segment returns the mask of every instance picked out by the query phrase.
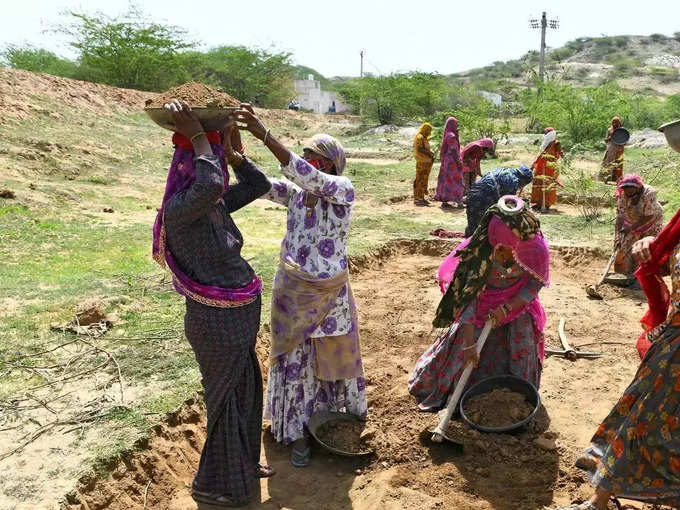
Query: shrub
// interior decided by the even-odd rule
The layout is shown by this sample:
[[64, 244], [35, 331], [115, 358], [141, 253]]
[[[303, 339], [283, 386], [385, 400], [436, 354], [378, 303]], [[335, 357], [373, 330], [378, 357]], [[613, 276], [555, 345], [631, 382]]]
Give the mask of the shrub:
[[50, 74], [70, 78], [77, 78], [79, 70], [77, 64], [69, 60], [61, 58], [52, 52], [47, 50], [34, 47], [30, 45], [20, 46], [8, 45], [4, 51], [0, 54], [4, 63], [8, 66], [17, 69], [22, 69], [30, 71]]

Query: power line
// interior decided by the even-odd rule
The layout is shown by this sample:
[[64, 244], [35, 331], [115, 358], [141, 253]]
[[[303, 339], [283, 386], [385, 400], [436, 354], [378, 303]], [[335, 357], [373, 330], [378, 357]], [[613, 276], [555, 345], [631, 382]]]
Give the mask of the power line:
[[559, 18], [552, 19], [548, 20], [545, 10], [542, 14], [541, 19], [529, 19], [529, 25], [531, 29], [540, 29], [541, 31], [540, 53], [539, 68], [539, 78], [542, 83], [544, 81], [545, 65], [545, 52], [546, 46], [545, 41], [547, 28], [554, 29], [559, 29]]

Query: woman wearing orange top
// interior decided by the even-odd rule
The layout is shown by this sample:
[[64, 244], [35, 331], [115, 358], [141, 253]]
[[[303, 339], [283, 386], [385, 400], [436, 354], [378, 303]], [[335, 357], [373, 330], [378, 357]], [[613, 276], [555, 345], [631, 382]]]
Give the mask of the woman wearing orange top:
[[545, 129], [544, 138], [540, 149], [540, 153], [532, 166], [534, 173], [534, 179], [532, 185], [531, 203], [533, 208], [543, 210], [549, 209], [556, 201], [557, 196], [556, 189], [558, 182], [559, 173], [556, 168], [557, 162], [563, 155], [560, 142], [556, 140], [556, 133], [553, 127], [549, 127]]

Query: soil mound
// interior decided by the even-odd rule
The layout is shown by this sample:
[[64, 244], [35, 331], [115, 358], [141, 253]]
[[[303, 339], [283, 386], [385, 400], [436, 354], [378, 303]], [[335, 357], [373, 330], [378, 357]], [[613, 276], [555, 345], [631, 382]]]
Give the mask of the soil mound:
[[186, 102], [193, 106], [218, 107], [232, 107], [241, 105], [239, 100], [228, 94], [203, 84], [195, 82], [189, 82], [169, 90], [153, 98], [146, 101], [146, 107], [155, 108], [163, 107], [167, 103], [175, 99]]
[[58, 118], [61, 114], [46, 109], [37, 98], [44, 96], [59, 104], [104, 114], [131, 111], [137, 109], [147, 100], [154, 97], [156, 93], [126, 89], [21, 70], [0, 67], [0, 123], [9, 117], [25, 119], [41, 115], [47, 115]]

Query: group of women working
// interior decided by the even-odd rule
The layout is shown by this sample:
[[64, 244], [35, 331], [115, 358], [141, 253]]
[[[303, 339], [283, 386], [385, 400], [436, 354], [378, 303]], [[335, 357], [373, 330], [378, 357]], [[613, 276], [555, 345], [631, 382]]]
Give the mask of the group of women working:
[[[196, 501], [218, 506], [243, 506], [253, 498], [257, 479], [274, 475], [273, 469], [260, 463], [263, 382], [254, 348], [260, 321], [262, 282], [241, 254], [243, 238], [230, 215], [259, 197], [284, 205], [289, 212], [272, 294], [270, 368], [264, 408], [276, 440], [291, 445], [291, 463], [298, 468], [309, 465], [310, 449], [305, 427], [314, 411], [342, 409], [364, 418], [367, 413], [366, 388], [360, 351], [356, 307], [349, 281], [346, 245], [355, 197], [351, 181], [342, 175], [346, 159], [340, 142], [327, 135], [315, 135], [298, 157], [278, 141], [246, 104], [235, 115], [235, 120], [221, 132], [206, 132], [188, 104], [175, 101], [167, 105], [178, 131], [172, 136], [175, 150], [162, 203], [154, 227], [153, 257], [172, 272], [174, 288], [186, 298], [185, 332], [199, 363], [207, 412], [207, 436], [191, 492]], [[517, 197], [503, 196], [486, 208], [469, 236], [443, 263], [438, 277], [443, 295], [432, 324], [444, 331], [415, 364], [408, 388], [422, 410], [441, 409], [468, 362], [475, 366], [470, 382], [497, 374], [514, 374], [539, 387], [543, 363], [545, 313], [538, 298], [540, 288], [549, 285], [549, 250], [538, 220], [527, 204]], [[633, 255], [645, 263], [636, 273], [651, 301], [646, 320], [652, 342], [634, 381], [599, 429], [578, 465], [586, 469], [597, 490], [592, 499], [577, 508], [602, 510], [611, 494], [666, 503], [680, 503], [680, 393], [677, 370], [680, 365], [680, 307], [676, 294], [680, 288], [680, 212], [655, 240], [648, 237], [632, 245]], [[238, 129], [247, 130], [263, 143], [279, 161], [284, 180], [267, 178], [245, 154]], [[505, 182], [512, 194], [532, 180], [530, 168], [494, 170], [493, 183]], [[675, 293], [669, 295], [658, 272], [670, 256]], [[481, 328], [490, 319], [494, 327], [479, 357], [473, 347]], [[619, 183], [621, 194], [630, 198], [630, 187], [645, 195], [645, 186], [632, 177]], [[232, 168], [239, 182], [230, 185], [227, 164]], [[470, 196], [484, 177], [470, 186]], [[642, 231], [638, 220], [633, 230]], [[643, 219], [650, 215], [643, 206]]]
[[[449, 117], [445, 123], [440, 150], [440, 166], [434, 200], [442, 203], [442, 208], [464, 208], [467, 196], [476, 180], [482, 176], [480, 162], [486, 154], [494, 151], [494, 143], [492, 139], [486, 138], [474, 141], [461, 148], [458, 132], [458, 120], [454, 117]], [[534, 209], [545, 213], [557, 202], [557, 188], [562, 186], [559, 180], [558, 162], [564, 154], [556, 132], [551, 126], [545, 129], [538, 156], [532, 164], [533, 180], [530, 200]], [[414, 204], [420, 206], [427, 206], [428, 178], [436, 156], [428, 144], [434, 130], [431, 124], [423, 123], [413, 141], [413, 152], [416, 163], [416, 177], [414, 181]], [[605, 139], [607, 149], [602, 164], [601, 178], [606, 182], [616, 183], [623, 177], [623, 161], [624, 145], [616, 144], [612, 136], [615, 130], [623, 126], [620, 117], [614, 117]]]

